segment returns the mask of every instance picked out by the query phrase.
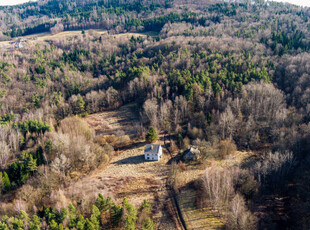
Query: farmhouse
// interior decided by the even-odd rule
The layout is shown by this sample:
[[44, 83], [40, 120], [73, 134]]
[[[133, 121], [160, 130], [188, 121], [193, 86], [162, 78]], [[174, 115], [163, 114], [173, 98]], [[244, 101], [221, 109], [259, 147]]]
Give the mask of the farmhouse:
[[146, 160], [152, 160], [159, 161], [162, 157], [162, 149], [161, 145], [149, 144], [147, 144], [144, 151], [145, 159]]

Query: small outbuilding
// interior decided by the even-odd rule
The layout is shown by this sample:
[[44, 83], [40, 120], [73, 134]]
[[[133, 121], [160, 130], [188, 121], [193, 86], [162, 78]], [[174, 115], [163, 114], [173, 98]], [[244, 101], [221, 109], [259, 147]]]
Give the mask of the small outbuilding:
[[145, 147], [144, 154], [145, 156], [145, 160], [156, 161], [157, 161], [161, 160], [162, 156], [162, 149], [161, 145], [151, 144], [147, 144]]
[[197, 146], [192, 146], [184, 152], [183, 156], [183, 160], [186, 161], [193, 161], [197, 160], [200, 154], [200, 151]]
[[16, 49], [23, 48], [23, 46], [21, 42], [21, 40], [19, 40], [15, 43], [15, 47]]

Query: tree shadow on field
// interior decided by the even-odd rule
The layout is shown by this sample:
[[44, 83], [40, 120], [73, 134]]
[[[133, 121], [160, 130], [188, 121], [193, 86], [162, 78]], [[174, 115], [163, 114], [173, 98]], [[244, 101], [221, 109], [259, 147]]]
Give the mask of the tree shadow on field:
[[134, 156], [123, 159], [120, 160], [113, 163], [114, 164], [120, 165], [125, 164], [140, 164], [146, 162], [144, 158], [144, 154], [142, 155]]
[[128, 145], [117, 148], [115, 149], [118, 150], [122, 151], [136, 149], [146, 145], [147, 143], [144, 141], [141, 141], [137, 142], [133, 142]]

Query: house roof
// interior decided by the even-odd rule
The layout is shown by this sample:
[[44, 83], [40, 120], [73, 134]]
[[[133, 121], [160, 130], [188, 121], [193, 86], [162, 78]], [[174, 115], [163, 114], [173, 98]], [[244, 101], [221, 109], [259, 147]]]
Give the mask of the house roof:
[[199, 154], [200, 152], [197, 146], [191, 146], [190, 148], [185, 151], [185, 153], [189, 153], [189, 152], [193, 154]]
[[159, 151], [161, 146], [160, 145], [152, 144], [147, 144], [145, 147], [145, 148], [144, 152], [146, 153], [155, 154], [159, 154]]

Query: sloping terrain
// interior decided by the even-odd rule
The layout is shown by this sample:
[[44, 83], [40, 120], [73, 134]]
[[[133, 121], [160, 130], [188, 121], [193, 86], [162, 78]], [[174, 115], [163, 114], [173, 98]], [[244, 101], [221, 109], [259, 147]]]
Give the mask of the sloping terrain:
[[[92, 199], [99, 193], [107, 197], [112, 197], [117, 203], [121, 203], [124, 197], [137, 207], [142, 203], [144, 199], [148, 200], [153, 206], [153, 217], [156, 224], [156, 229], [175, 229], [175, 226], [165, 209], [165, 202], [168, 198], [166, 187], [166, 182], [168, 174], [168, 165], [166, 164], [169, 159], [168, 154], [164, 154], [162, 161], [158, 162], [146, 162], [144, 159], [144, 142], [136, 141], [124, 150], [116, 152], [116, 156], [112, 158], [109, 165], [100, 168], [76, 182], [70, 185], [66, 190], [66, 195], [73, 199], [79, 199], [80, 197]], [[127, 105], [119, 109], [91, 115], [85, 119], [98, 135], [103, 134], [105, 135], [114, 133], [121, 130], [126, 134], [131, 135], [133, 130], [132, 122], [136, 121], [136, 115], [133, 111], [134, 105]], [[158, 144], [164, 144], [159, 139]]]
[[127, 135], [132, 137], [135, 132], [134, 128], [134, 124], [138, 121], [137, 116], [135, 112], [135, 104], [130, 104], [123, 106], [119, 109], [106, 111], [102, 113], [94, 114], [88, 116], [84, 119], [94, 131], [95, 131], [96, 135], [110, 135], [122, 131]]
[[198, 209], [196, 206], [196, 194], [197, 192], [193, 189], [187, 189], [185, 190], [184, 190], [179, 194], [177, 196], [178, 203], [182, 212], [182, 215], [188, 230], [196, 230], [200, 229], [200, 230], [204, 229], [208, 230], [221, 229], [225, 229], [225, 226], [221, 223], [219, 219], [213, 215], [212, 210], [208, 209], [209, 208]]

